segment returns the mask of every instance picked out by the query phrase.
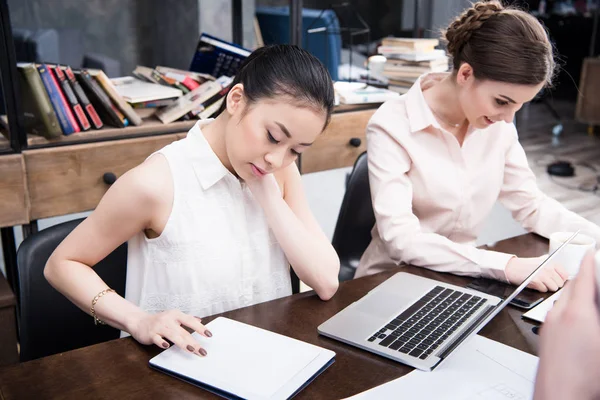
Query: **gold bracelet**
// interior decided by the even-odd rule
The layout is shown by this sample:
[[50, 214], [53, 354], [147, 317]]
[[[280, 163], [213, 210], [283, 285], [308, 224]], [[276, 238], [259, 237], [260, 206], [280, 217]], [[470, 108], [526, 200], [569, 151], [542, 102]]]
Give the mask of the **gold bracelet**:
[[91, 314], [94, 319], [95, 326], [96, 325], [100, 324], [102, 325], [106, 325], [106, 323], [97, 318], [97, 316], [95, 312], [95, 306], [99, 299], [106, 294], [110, 292], [115, 292], [113, 289], [109, 288], [106, 289], [100, 292], [93, 298], [92, 303], [91, 310]]

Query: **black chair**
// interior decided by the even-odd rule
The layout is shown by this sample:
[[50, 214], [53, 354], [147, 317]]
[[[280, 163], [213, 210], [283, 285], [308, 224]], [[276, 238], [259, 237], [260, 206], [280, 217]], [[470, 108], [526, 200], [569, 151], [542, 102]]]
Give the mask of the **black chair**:
[[332, 243], [340, 258], [340, 265], [339, 281], [345, 281], [353, 278], [362, 255], [371, 241], [371, 231], [375, 223], [375, 217], [373, 212], [368, 175], [367, 153], [363, 152], [357, 159], [347, 181], [346, 190], [343, 200], [333, 236]]
[[[22, 362], [118, 338], [121, 331], [106, 325], [95, 325], [92, 318], [78, 308], [48, 283], [43, 274], [45, 264], [54, 250], [61, 242], [83, 219], [79, 219], [56, 225], [40, 231], [24, 240], [18, 249], [17, 258], [19, 293], [18, 303], [19, 307], [20, 357]], [[118, 293], [124, 296], [125, 289], [127, 254], [127, 243], [124, 243], [96, 265], [94, 269], [106, 283]]]

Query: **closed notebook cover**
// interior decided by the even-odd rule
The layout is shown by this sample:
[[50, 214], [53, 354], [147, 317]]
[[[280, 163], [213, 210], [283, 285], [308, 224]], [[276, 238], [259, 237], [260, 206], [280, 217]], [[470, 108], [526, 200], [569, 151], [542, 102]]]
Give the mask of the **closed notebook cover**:
[[206, 325], [213, 335], [210, 339], [194, 333], [194, 338], [201, 343], [208, 353], [206, 357], [201, 357], [173, 346], [150, 360], [150, 365], [160, 371], [206, 389], [223, 397], [237, 399], [290, 399], [334, 362], [335, 353], [317, 346], [223, 317], [219, 317]]

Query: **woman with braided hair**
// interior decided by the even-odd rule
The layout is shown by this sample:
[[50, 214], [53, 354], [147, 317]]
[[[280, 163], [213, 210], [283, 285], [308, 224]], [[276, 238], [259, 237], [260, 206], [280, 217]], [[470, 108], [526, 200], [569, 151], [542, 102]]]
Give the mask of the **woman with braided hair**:
[[[482, 276], [519, 285], [540, 262], [541, 258], [522, 258], [509, 254], [477, 249], [474, 244], [485, 220], [497, 200], [510, 210], [513, 216], [526, 229], [548, 238], [555, 231], [572, 231], [580, 229], [600, 243], [600, 227], [569, 211], [542, 193], [538, 188], [513, 124], [514, 116], [524, 103], [531, 101], [542, 88], [550, 86], [556, 69], [552, 48], [546, 32], [536, 18], [516, 8], [504, 8], [499, 1], [479, 2], [462, 13], [443, 33], [453, 63], [452, 73], [423, 75], [406, 94], [382, 105], [367, 126], [369, 174], [376, 224], [372, 232], [372, 241], [362, 257], [356, 277], [380, 272], [390, 265], [404, 263], [461, 275]], [[548, 265], [530, 285], [539, 291], [557, 291], [569, 276], [560, 265]]]

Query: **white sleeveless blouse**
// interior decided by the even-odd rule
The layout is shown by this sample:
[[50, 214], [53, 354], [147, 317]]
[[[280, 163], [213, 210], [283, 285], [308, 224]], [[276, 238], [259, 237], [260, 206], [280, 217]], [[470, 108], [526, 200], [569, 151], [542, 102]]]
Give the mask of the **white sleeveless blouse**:
[[174, 308], [194, 316], [202, 317], [282, 297], [291, 294], [290, 268], [287, 259], [269, 227], [261, 206], [257, 203], [248, 187], [224, 167], [204, 137], [200, 128], [211, 120], [198, 122], [189, 132], [186, 138], [175, 142], [158, 151], [167, 159], [173, 179], [174, 199], [171, 214], [161, 235], [150, 240], [142, 231], [128, 241], [126, 299], [152, 314]]

